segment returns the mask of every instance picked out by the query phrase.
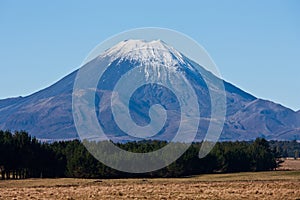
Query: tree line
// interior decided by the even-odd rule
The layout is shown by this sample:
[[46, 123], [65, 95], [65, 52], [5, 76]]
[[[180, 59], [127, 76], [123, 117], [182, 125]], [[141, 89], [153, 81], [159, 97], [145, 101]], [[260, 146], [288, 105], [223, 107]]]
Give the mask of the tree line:
[[[56, 177], [97, 178], [145, 177], [177, 177], [209, 173], [217, 173], [252, 171], [259, 171], [274, 170], [278, 165], [278, 154], [275, 150], [271, 148], [269, 142], [264, 139], [258, 138], [254, 141], [250, 142], [218, 142], [213, 149], [205, 158], [199, 159], [198, 155], [201, 143], [193, 143], [183, 155], [176, 161], [170, 165], [162, 169], [156, 171], [143, 174], [132, 174], [118, 171], [106, 166], [94, 158], [86, 149], [82, 142], [78, 140], [68, 141], [64, 141], [49, 143], [41, 142], [27, 133], [23, 131], [12, 133], [8, 131], [0, 131], [0, 175], [2, 179], [20, 179], [25, 178]], [[125, 150], [133, 152], [150, 152], [163, 147], [169, 143], [165, 141], [135, 141], [137, 142], [117, 143], [114, 144]], [[96, 147], [102, 142], [94, 143]]]
[[300, 143], [295, 140], [291, 140], [293, 141], [270, 141], [270, 146], [273, 150], [276, 153], [277, 157], [287, 158], [288, 157], [295, 158], [295, 159], [299, 158], [300, 154]]

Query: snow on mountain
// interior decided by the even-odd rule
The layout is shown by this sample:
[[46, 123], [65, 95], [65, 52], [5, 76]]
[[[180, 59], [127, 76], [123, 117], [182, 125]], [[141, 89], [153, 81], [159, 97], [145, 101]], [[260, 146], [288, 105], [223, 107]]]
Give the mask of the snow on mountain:
[[190, 64], [185, 62], [184, 57], [182, 54], [172, 47], [160, 40], [154, 40], [149, 42], [142, 40], [126, 40], [121, 42], [104, 52], [104, 54], [100, 56], [102, 60], [103, 59], [110, 59], [110, 64], [116, 60], [118, 60], [117, 65], [125, 61], [133, 63], [137, 66], [144, 66], [146, 70], [144, 70], [147, 80], [151, 75], [155, 74], [159, 79], [161, 74], [161, 70], [165, 70], [161, 67], [167, 67], [167, 70], [173, 71], [177, 70], [179, 66], [184, 66], [191, 70], [195, 70]]
[[161, 40], [156, 40], [148, 42], [143, 40], [126, 40], [121, 42], [104, 52], [103, 57], [109, 56], [111, 60], [119, 59], [119, 63], [125, 60], [134, 61], [140, 61], [144, 65], [148, 65], [155, 66], [160, 64], [164, 64], [165, 66], [172, 67], [176, 65], [182, 64], [184, 63], [183, 56], [176, 50], [172, 47], [168, 46]]

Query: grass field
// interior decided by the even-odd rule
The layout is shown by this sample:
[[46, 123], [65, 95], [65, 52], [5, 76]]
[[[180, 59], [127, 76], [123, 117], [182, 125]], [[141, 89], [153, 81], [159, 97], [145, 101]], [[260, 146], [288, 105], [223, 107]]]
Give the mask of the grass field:
[[[271, 172], [240, 173], [204, 175], [184, 178], [164, 179], [112, 179], [108, 180], [104, 179], [69, 179], [65, 178], [61, 179], [38, 179], [12, 180], [0, 181], [0, 199], [70, 199], [163, 199], [242, 199], [266, 199], [279, 200], [287, 199], [300, 200], [300, 171], [273, 171]], [[292, 160], [286, 162], [283, 167], [290, 169], [300, 164], [300, 160], [297, 162]]]
[[244, 173], [225, 174], [203, 175], [195, 177], [172, 179], [118, 179], [106, 180], [84, 179], [36, 179], [16, 180], [0, 181], [0, 199], [94, 199], [274, 199], [300, 199], [300, 172], [292, 171], [276, 171], [272, 172]]

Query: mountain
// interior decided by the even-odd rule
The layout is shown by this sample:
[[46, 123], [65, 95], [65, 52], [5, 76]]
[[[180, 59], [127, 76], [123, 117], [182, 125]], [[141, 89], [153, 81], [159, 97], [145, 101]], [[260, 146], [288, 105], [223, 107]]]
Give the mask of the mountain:
[[[158, 40], [149, 42], [140, 40], [125, 40], [107, 50], [101, 55], [86, 64], [92, 67], [98, 67], [102, 63], [107, 63], [107, 69], [99, 81], [96, 91], [95, 105], [99, 123], [108, 134], [111, 139], [119, 141], [125, 141], [135, 139], [126, 135], [116, 124], [113, 117], [109, 99], [106, 99], [107, 94], [111, 94], [119, 79], [128, 71], [142, 65], [147, 67], [141, 72], [147, 80], [157, 76], [171, 83], [177, 83], [168, 75], [174, 72], [186, 76], [196, 93], [201, 114], [200, 127], [198, 131], [197, 140], [201, 140], [208, 127], [208, 120], [211, 108], [208, 89], [205, 80], [213, 81], [218, 78], [202, 67], [162, 41]], [[78, 69], [51, 86], [29, 96], [0, 100], [0, 129], [19, 130], [25, 130], [37, 138], [50, 140], [73, 139], [78, 137], [74, 124], [72, 112], [72, 95], [74, 83]], [[223, 80], [225, 88], [227, 104], [226, 120], [220, 140], [250, 140], [260, 137], [275, 140], [287, 140], [300, 139], [300, 113], [270, 101], [259, 99], [252, 95]], [[136, 123], [143, 126], [150, 122], [149, 113], [149, 106], [156, 104], [161, 104], [170, 110], [167, 114], [167, 120], [161, 132], [156, 136], [149, 138], [154, 139], [169, 140], [177, 130], [180, 119], [179, 106], [175, 96], [169, 91], [157, 85], [148, 85], [135, 91], [130, 103], [131, 116]], [[197, 69], [201, 71], [201, 76], [197, 73]]]

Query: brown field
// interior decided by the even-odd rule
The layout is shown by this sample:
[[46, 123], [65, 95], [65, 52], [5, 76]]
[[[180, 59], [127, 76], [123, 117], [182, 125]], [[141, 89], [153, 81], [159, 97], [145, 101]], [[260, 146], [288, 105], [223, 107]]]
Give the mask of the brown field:
[[300, 171], [300, 159], [296, 159], [296, 160], [293, 158], [286, 158], [285, 160], [284, 158], [284, 162], [281, 165], [280, 170], [289, 170]]
[[224, 174], [204, 175], [195, 177], [172, 179], [113, 179], [109, 180], [83, 179], [37, 179], [15, 180], [0, 181], [0, 199], [87, 199], [229, 199], [279, 199], [300, 199], [300, 171], [275, 171], [271, 172], [245, 173]]

